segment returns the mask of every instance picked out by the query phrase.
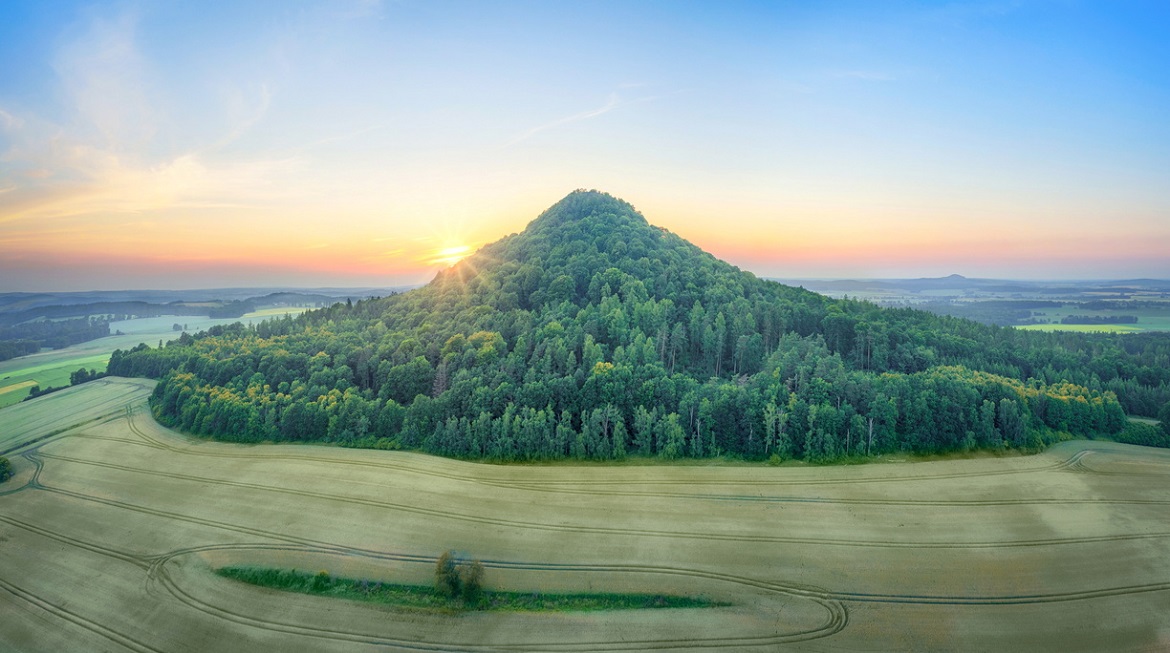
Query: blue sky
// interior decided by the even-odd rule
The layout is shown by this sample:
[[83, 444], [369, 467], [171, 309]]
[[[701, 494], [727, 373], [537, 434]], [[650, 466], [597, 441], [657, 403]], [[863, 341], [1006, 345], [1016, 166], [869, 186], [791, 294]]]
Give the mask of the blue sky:
[[629, 200], [649, 218], [732, 262], [765, 276], [812, 277], [971, 276], [1041, 278], [1170, 277], [1170, 5], [1161, 2], [503, 3], [473, 2], [3, 2], [0, 9], [0, 290], [247, 285], [380, 285], [423, 281], [458, 253], [514, 232], [575, 187], [599, 188]]

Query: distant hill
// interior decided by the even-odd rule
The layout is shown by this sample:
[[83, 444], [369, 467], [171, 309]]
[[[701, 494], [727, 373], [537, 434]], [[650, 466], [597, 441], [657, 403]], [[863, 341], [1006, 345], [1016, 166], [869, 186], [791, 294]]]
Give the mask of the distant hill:
[[1117, 391], [1139, 412], [1170, 397], [1170, 370], [1143, 362], [1145, 356], [1169, 347], [1170, 340], [1127, 341], [1018, 332], [909, 309], [883, 309], [866, 302], [836, 299], [762, 279], [717, 259], [664, 228], [652, 226], [630, 204], [598, 191], [576, 191], [542, 213], [523, 232], [503, 238], [436, 276], [428, 286], [390, 297], [341, 305], [251, 327], [219, 328], [162, 348], [114, 352], [110, 373], [161, 377], [152, 401], [158, 419], [191, 432], [240, 441], [329, 441], [347, 445], [417, 449], [445, 455], [506, 460], [572, 457], [610, 459], [630, 455], [835, 460], [893, 451], [935, 452], [976, 448], [1033, 447], [1064, 437], [1118, 436], [1127, 421]]
[[1170, 331], [1170, 282], [1153, 279], [1069, 281], [1032, 281], [989, 279], [974, 279], [954, 274], [942, 278], [833, 280], [781, 280], [831, 297], [865, 299], [883, 306], [910, 306], [937, 314], [971, 319], [982, 323], [1003, 326], [1020, 326], [1066, 324], [1071, 320], [1084, 324], [1129, 324], [1142, 331]]
[[0, 293], [0, 328], [39, 319], [56, 319], [93, 316], [148, 317], [164, 315], [208, 315], [222, 317], [235, 317], [254, 310], [280, 306], [324, 307], [337, 302], [384, 296], [408, 290], [409, 286], [380, 288], [316, 289], [279, 289], [245, 288], [195, 290], [139, 290], [38, 293]]
[[801, 279], [773, 278], [769, 279], [782, 283], [831, 294], [879, 291], [892, 291], [904, 293], [917, 293], [931, 291], [979, 292], [1004, 294], [1017, 293], [1024, 295], [1042, 295], [1071, 298], [1086, 298], [1096, 296], [1103, 292], [1116, 293], [1170, 293], [1170, 280], [1147, 279], [1113, 280], [1040, 281], [997, 279], [969, 278], [959, 274], [952, 274], [945, 277], [905, 279]]

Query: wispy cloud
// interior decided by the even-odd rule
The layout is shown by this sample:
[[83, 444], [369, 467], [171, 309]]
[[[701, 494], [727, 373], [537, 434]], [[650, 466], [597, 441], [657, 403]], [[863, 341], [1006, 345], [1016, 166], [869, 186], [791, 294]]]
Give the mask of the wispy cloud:
[[9, 130], [15, 129], [21, 126], [22, 121], [21, 121], [15, 116], [0, 108], [0, 129]]
[[100, 146], [111, 148], [144, 146], [155, 133], [159, 119], [148, 96], [145, 70], [147, 66], [136, 45], [138, 18], [135, 13], [127, 12], [113, 18], [95, 17], [85, 32], [59, 49], [52, 66], [60, 81], [62, 90], [80, 119], [77, 126], [87, 131], [95, 129], [101, 140]]
[[111, 18], [95, 18], [81, 36], [60, 46], [53, 63], [67, 111], [59, 122], [0, 108], [0, 135], [8, 145], [0, 154], [0, 224], [26, 219], [53, 219], [67, 216], [133, 214], [173, 208], [237, 208], [265, 201], [277, 190], [273, 182], [304, 166], [302, 156], [255, 157], [227, 162], [217, 159], [216, 152], [239, 138], [266, 116], [273, 96], [267, 84], [259, 83], [244, 91], [227, 90], [220, 108], [227, 119], [221, 136], [167, 151], [159, 132], [168, 125], [160, 100], [147, 92], [152, 74], [136, 43], [137, 17], [132, 13]]
[[206, 152], [220, 149], [236, 141], [264, 118], [270, 108], [272, 95], [268, 84], [262, 82], [255, 91], [255, 98], [245, 99], [244, 94], [236, 90], [231, 92], [231, 103], [235, 108], [234, 113], [240, 116], [229, 130], [227, 134], [206, 148]]
[[300, 166], [298, 160], [245, 162], [210, 167], [194, 155], [182, 155], [158, 166], [140, 167], [123, 165], [117, 158], [93, 151], [84, 153], [86, 159], [73, 169], [84, 177], [33, 185], [17, 186], [0, 198], [0, 223], [26, 219], [51, 219], [85, 214], [102, 215], [137, 213], [176, 208], [222, 209], [247, 207], [262, 198], [264, 189], [272, 177], [284, 174]]
[[322, 138], [297, 147], [292, 151], [299, 152], [304, 152], [322, 146], [346, 141], [360, 137], [386, 128], [384, 125], [375, 125], [370, 127], [360, 129], [333, 136]]
[[561, 118], [528, 130], [505, 145], [511, 146], [519, 143], [539, 133], [603, 115], [619, 107], [624, 103], [616, 93], [611, 93], [606, 103], [599, 107]]

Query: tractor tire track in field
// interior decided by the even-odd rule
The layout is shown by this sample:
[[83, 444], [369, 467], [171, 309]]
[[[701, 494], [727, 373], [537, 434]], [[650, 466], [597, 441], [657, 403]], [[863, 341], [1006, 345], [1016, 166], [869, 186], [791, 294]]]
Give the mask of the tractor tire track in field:
[[46, 538], [55, 540], [64, 544], [82, 549], [136, 566], [145, 570], [149, 568], [150, 564], [146, 558], [94, 543], [71, 537], [4, 515], [0, 515], [0, 521], [14, 527], [19, 528]]
[[[484, 560], [485, 567], [504, 570], [589, 573], [666, 574], [734, 583], [818, 603], [827, 613], [825, 624], [805, 631], [767, 636], [700, 640], [590, 641], [485, 645], [431, 642], [289, 623], [246, 615], [235, 603], [227, 607], [209, 604], [187, 591], [171, 572], [182, 556], [208, 551], [290, 551], [434, 565], [433, 556], [389, 553], [343, 546], [154, 508], [44, 485], [40, 478], [47, 459], [192, 482], [354, 504], [480, 524], [586, 534], [900, 548], [975, 548], [1038, 546], [1170, 537], [1170, 532], [1002, 542], [946, 543], [881, 542], [666, 531], [501, 520], [384, 501], [158, 471], [46, 453], [25, 443], [22, 455], [36, 466], [31, 479], [19, 490], [34, 489], [139, 513], [211, 527], [267, 540], [264, 544], [217, 544], [187, 547], [156, 556], [129, 553], [65, 535], [0, 514], [1, 523], [143, 568], [148, 588], [162, 592], [194, 610], [249, 627], [317, 639], [422, 651], [612, 651], [773, 646], [831, 636], [849, 626], [849, 603], [996, 606], [1081, 601], [1170, 590], [1170, 582], [1154, 583], [1058, 593], [978, 596], [839, 592], [815, 587], [764, 581], [701, 570], [655, 565], [598, 565]], [[1086, 466], [1082, 460], [1095, 450], [1084, 449], [1055, 464], [1024, 469], [951, 474], [815, 481], [768, 481], [676, 480], [509, 483], [420, 468], [427, 461], [410, 461], [406, 464], [339, 460], [328, 456], [275, 456], [196, 451], [147, 436], [134, 422], [135, 405], [129, 402], [119, 411], [139, 440], [76, 433], [69, 435], [158, 448], [184, 454], [238, 459], [311, 461], [337, 465], [360, 465], [535, 492], [691, 499], [927, 506], [1062, 504], [1166, 504], [1170, 501], [1059, 500], [918, 501], [871, 499], [847, 500], [793, 497], [761, 497], [674, 492], [642, 493], [603, 489], [615, 485], [821, 485], [990, 476], [1052, 471], [1122, 474], [1127, 472], [1102, 472]], [[162, 653], [159, 649], [115, 631], [0, 578], [0, 589], [22, 602], [130, 650]]]
[[[741, 585], [817, 602], [829, 615], [827, 622], [818, 628], [795, 633], [762, 637], [723, 638], [708, 640], [657, 640], [616, 642], [604, 641], [561, 643], [535, 643], [501, 647], [511, 650], [605, 650], [609, 651], [675, 648], [711, 648], [735, 646], [745, 647], [781, 644], [827, 637], [844, 629], [849, 622], [847, 603], [888, 603], [934, 605], [976, 605], [980, 606], [1049, 604], [1166, 591], [1170, 590], [1170, 582], [1155, 583], [1057, 593], [969, 596], [957, 595], [912, 595], [841, 592], [792, 584], [767, 582], [749, 578], [701, 570], [659, 565], [609, 565], [549, 563], [532, 563], [498, 560], [482, 560], [484, 566], [490, 569], [557, 572], [639, 574], [658, 574], [700, 578]], [[341, 547], [319, 548], [256, 544], [232, 544], [191, 547], [174, 551], [156, 559], [151, 567], [152, 577], [161, 582], [182, 601], [212, 614], [227, 613], [240, 620], [251, 620], [281, 627], [298, 627], [292, 624], [258, 620], [241, 613], [206, 604], [183, 590], [167, 571], [166, 564], [177, 558], [206, 551], [288, 551], [334, 555], [341, 553], [383, 560], [432, 565], [436, 558], [417, 555], [351, 551]], [[497, 646], [472, 646], [466, 650], [481, 651], [499, 650]]]
[[[165, 653], [161, 650], [85, 617], [34, 593], [0, 579], [0, 588], [25, 604], [32, 606], [55, 617], [131, 650], [146, 653]], [[0, 521], [9, 525], [61, 543], [124, 562], [135, 566], [144, 571], [149, 571], [150, 563], [146, 558], [62, 534], [4, 515], [0, 515]]]
[[864, 593], [832, 592], [830, 595], [843, 601], [874, 603], [894, 603], [944, 605], [1017, 605], [1066, 602], [1165, 591], [1170, 590], [1170, 582], [1161, 582], [1081, 591], [1057, 593], [992, 596], [928, 595], [877, 594]]
[[[91, 383], [107, 386], [113, 385], [129, 387], [125, 390], [111, 397], [105, 397], [98, 395], [95, 399], [87, 401], [76, 400], [74, 414], [90, 414], [97, 410], [103, 410], [116, 405], [118, 407], [91, 418], [85, 418], [63, 427], [59, 427], [32, 439], [12, 444], [0, 451], [0, 455], [5, 455], [43, 443], [48, 440], [88, 424], [101, 423], [117, 417], [122, 413], [125, 406], [133, 405], [135, 400], [126, 401], [126, 397], [148, 387], [139, 383], [114, 383], [102, 380], [98, 380]], [[35, 432], [40, 429], [47, 428], [60, 421], [62, 417], [60, 413], [50, 413], [33, 422], [21, 424], [23, 432]]]
[[90, 423], [107, 421], [111, 418], [117, 417], [121, 411], [120, 409], [90, 419], [84, 420], [37, 437], [36, 438], [18, 443], [0, 451], [0, 455], [5, 455], [29, 448], [35, 445], [39, 445], [50, 439], [76, 429]]
[[[1170, 464], [1156, 462], [1148, 460], [1144, 460], [1136, 464], [1146, 467], [1154, 466], [1157, 467], [1164, 467], [1166, 471], [1114, 470], [1103, 470], [1092, 467], [1084, 462], [1085, 455], [1076, 460], [1071, 469], [1077, 472], [1088, 473], [1109, 476], [1166, 476], [1170, 475]], [[1084, 453], [1093, 453], [1091, 450]]]
[[40, 489], [39, 479], [44, 467], [43, 459], [36, 455], [36, 448], [22, 453], [21, 456], [30, 462], [34, 465], [33, 473], [30, 477], [24, 484], [6, 489], [0, 492], [0, 496], [13, 494], [31, 489]]
[[[185, 591], [168, 573], [165, 564], [179, 557], [209, 551], [293, 551], [411, 563], [433, 566], [436, 559], [431, 556], [379, 552], [326, 543], [273, 545], [269, 544], [223, 544], [187, 547], [156, 556], [140, 556], [113, 549], [41, 528], [13, 518], [0, 515], [0, 521], [50, 539], [131, 564], [146, 572], [147, 591], [152, 593], [152, 585], [159, 585], [180, 602], [210, 615], [245, 625], [280, 632], [358, 643], [422, 650], [446, 651], [451, 650], [485, 651], [527, 649], [544, 650], [585, 650], [610, 651], [675, 648], [716, 648], [769, 645], [826, 637], [843, 629], [848, 623], [848, 611], [836, 599], [826, 598], [824, 590], [780, 583], [770, 583], [720, 573], [665, 566], [631, 565], [590, 565], [543, 563], [530, 564], [507, 561], [483, 560], [486, 568], [539, 571], [633, 573], [670, 575], [699, 578], [744, 585], [814, 602], [824, 608], [829, 616], [823, 625], [806, 630], [769, 636], [707, 639], [553, 643], [488, 646], [440, 644], [417, 640], [406, 640], [336, 629], [319, 628], [256, 618], [235, 610], [201, 601]], [[138, 644], [137, 650], [157, 650], [103, 626], [100, 634], [121, 644], [120, 638]], [[58, 607], [43, 598], [18, 588], [13, 595], [35, 605]], [[94, 623], [74, 613], [63, 614], [51, 611], [54, 615], [87, 628]]]
[[[821, 602], [832, 615], [824, 628], [838, 632], [848, 624], [848, 611], [841, 602], [997, 605], [1046, 603], [1081, 600], [1169, 590], [1170, 583], [1159, 583], [1065, 593], [993, 596], [945, 596], [848, 593], [796, 586], [765, 583], [708, 572], [659, 566], [547, 564], [531, 564], [487, 559], [484, 563], [488, 568], [557, 571], [587, 571], [675, 573], [750, 584]], [[113, 506], [253, 535], [293, 545], [217, 545], [182, 549], [152, 559], [148, 575], [157, 574], [163, 562], [179, 555], [206, 550], [228, 548], [314, 551], [329, 554], [433, 564], [433, 557], [389, 554], [300, 538], [152, 509], [52, 488], [45, 489]], [[688, 648], [684, 643], [631, 643], [602, 647], [600, 642], [559, 646], [533, 645], [519, 649], [542, 650], [626, 650], [654, 648]], [[416, 645], [379, 639], [369, 640], [359, 636], [342, 638], [355, 643], [365, 642], [421, 650], [452, 650], [449, 646]], [[274, 628], [281, 632], [337, 639], [337, 633], [320, 632], [308, 633], [295, 624], [274, 624]], [[176, 598], [189, 604], [195, 599], [173, 585], [167, 592], [178, 593]], [[720, 645], [745, 647], [767, 644], [763, 642], [736, 641]], [[212, 607], [203, 611], [226, 618], [224, 609]], [[1090, 541], [1125, 539], [1131, 536], [1085, 538]], [[499, 649], [488, 647], [462, 647], [458, 650], [482, 651]], [[236, 614], [237, 620], [249, 618]]]
[[[1170, 538], [1170, 531], [1164, 532], [1023, 540], [960, 542], [925, 542], [804, 537], [658, 530], [616, 527], [560, 524], [489, 517], [455, 511], [421, 507], [384, 500], [343, 496], [320, 492], [213, 478], [180, 473], [151, 470], [105, 462], [101, 462], [41, 452], [45, 458], [186, 482], [267, 492], [305, 498], [336, 502], [491, 526], [531, 530], [601, 535], [717, 541], [728, 541], [889, 548], [940, 549], [1015, 548], [1150, 539]], [[41, 485], [42, 489], [99, 501], [110, 501], [62, 489]]]
[[6, 592], [16, 599], [26, 604], [68, 623], [99, 636], [104, 639], [127, 649], [140, 653], [166, 653], [161, 649], [156, 648], [141, 641], [109, 628], [97, 622], [87, 618], [65, 607], [58, 605], [39, 596], [4, 580], [0, 578], [0, 589]]
[[825, 609], [828, 616], [825, 622], [817, 627], [789, 633], [758, 636], [620, 641], [608, 640], [570, 642], [531, 642], [511, 644], [483, 645], [456, 643], [442, 644], [420, 640], [389, 638], [372, 634], [295, 624], [252, 616], [238, 610], [205, 602], [184, 590], [169, 572], [168, 564], [181, 557], [208, 551], [271, 551], [353, 555], [375, 559], [433, 566], [436, 558], [429, 556], [362, 551], [337, 547], [286, 546], [262, 544], [230, 544], [192, 547], [177, 550], [156, 558], [151, 567], [149, 577], [180, 601], [205, 613], [239, 623], [276, 631], [323, 638], [419, 650], [454, 650], [477, 651], [522, 650], [547, 651], [615, 651], [772, 646], [827, 637], [843, 630], [848, 625], [848, 610], [839, 600], [825, 597], [823, 590], [779, 583], [772, 583], [700, 570], [654, 565], [586, 565], [483, 560], [486, 568], [529, 571], [655, 574], [699, 578], [752, 587], [779, 594], [812, 601]]

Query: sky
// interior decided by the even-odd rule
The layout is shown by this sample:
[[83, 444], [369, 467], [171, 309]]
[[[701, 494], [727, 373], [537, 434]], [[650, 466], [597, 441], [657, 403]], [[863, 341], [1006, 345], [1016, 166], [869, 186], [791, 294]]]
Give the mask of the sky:
[[420, 283], [473, 249], [515, 232], [575, 188], [598, 188], [631, 202], [648, 220], [757, 275], [790, 278], [982, 277], [1036, 279], [1170, 278], [1170, 4], [1163, 1], [877, 2], [626, 2], [266, 1], [260, 2], [0, 0], [0, 292], [156, 288], [383, 286]]

